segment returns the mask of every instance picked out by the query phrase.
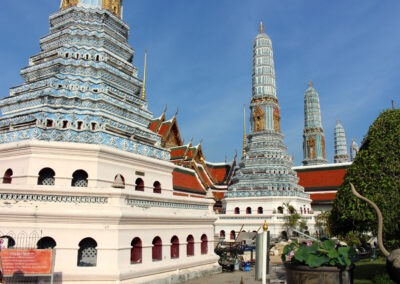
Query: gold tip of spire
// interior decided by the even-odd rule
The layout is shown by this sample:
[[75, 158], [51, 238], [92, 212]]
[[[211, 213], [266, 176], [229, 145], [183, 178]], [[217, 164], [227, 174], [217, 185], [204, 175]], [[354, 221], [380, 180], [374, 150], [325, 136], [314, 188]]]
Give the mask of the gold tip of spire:
[[146, 73], [147, 57], [147, 48], [145, 48], [145, 52], [144, 67], [144, 68], [143, 85], [141, 95], [141, 97], [144, 101], [146, 98], [145, 88], [146, 80]]
[[340, 120], [338, 118], [337, 120], [337, 124], [340, 124]]
[[260, 21], [260, 24], [259, 29], [260, 33], [263, 33], [264, 29], [262, 21]]
[[264, 231], [268, 231], [268, 226], [266, 220], [264, 222], [263, 229]]
[[309, 87], [312, 87], [313, 85], [313, 84], [312, 80], [309, 80]]

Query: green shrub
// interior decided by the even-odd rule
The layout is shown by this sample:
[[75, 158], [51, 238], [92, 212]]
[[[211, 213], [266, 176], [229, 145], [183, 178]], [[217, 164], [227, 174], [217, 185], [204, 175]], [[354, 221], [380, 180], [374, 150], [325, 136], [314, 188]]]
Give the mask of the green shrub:
[[373, 232], [376, 236], [377, 228], [377, 217], [374, 209], [367, 203], [358, 199], [352, 194], [349, 183], [353, 183], [357, 191], [362, 195], [375, 202], [381, 210], [384, 218], [384, 224], [383, 237], [385, 246], [389, 251], [400, 247], [400, 202], [400, 110], [396, 109], [382, 112], [369, 129], [367, 134], [362, 143], [360, 150], [353, 163], [349, 168], [346, 173], [343, 184], [337, 192], [330, 218], [331, 231], [335, 235], [346, 236], [350, 231], [365, 232]]

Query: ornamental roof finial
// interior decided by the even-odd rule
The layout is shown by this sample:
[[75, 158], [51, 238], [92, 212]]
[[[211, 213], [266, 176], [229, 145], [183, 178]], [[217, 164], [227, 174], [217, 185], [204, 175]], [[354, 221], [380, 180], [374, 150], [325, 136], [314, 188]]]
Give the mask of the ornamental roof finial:
[[144, 68], [143, 85], [141, 95], [141, 97], [144, 101], [146, 98], [145, 89], [146, 77], [146, 73], [147, 57], [147, 47], [145, 50]]
[[264, 29], [262, 21], [260, 21], [260, 24], [259, 29], [260, 33], [263, 33]]
[[266, 220], [264, 222], [263, 229], [264, 231], [268, 231], [268, 226]]
[[309, 80], [309, 87], [312, 87], [313, 85], [313, 84], [312, 80]]
[[337, 120], [337, 124], [340, 124], [340, 120], [338, 118]]

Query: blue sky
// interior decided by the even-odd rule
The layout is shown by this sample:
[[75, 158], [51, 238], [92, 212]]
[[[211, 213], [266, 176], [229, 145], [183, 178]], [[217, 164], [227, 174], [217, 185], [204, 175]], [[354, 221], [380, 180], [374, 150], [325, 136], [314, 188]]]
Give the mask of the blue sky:
[[[370, 125], [381, 111], [391, 107], [391, 99], [395, 100], [396, 107], [400, 107], [400, 1], [338, 0], [334, 1], [304, 0], [283, 1], [255, 0], [240, 1], [236, 0], [148, 0], [144, 1], [124, 0], [124, 20], [131, 26], [130, 43], [135, 50], [134, 66], [138, 66], [142, 77], [144, 49], [148, 47], [148, 68], [146, 89], [150, 109], [157, 118], [168, 104], [167, 117], [171, 117], [179, 106], [178, 122], [182, 138], [187, 142], [193, 137], [196, 144], [203, 137], [202, 145], [207, 160], [217, 162], [232, 159], [236, 150], [241, 154], [243, 131], [243, 104], [246, 104], [247, 119], [251, 90], [252, 41], [257, 34], [260, 20], [264, 23], [265, 31], [273, 42], [278, 97], [281, 108], [281, 129], [285, 135], [284, 141], [288, 147], [288, 153], [295, 156], [295, 164], [300, 165], [302, 158], [302, 134], [304, 122], [303, 107], [304, 93], [311, 78], [319, 94], [326, 140], [326, 152], [329, 162], [333, 162], [333, 130], [339, 118], [345, 129], [348, 145], [353, 137], [360, 144]], [[59, 9], [59, 0], [11, 1], [3, 3], [0, 13], [0, 33], [1, 37], [0, 54], [0, 97], [8, 96], [9, 87], [21, 84], [20, 69], [28, 64], [28, 57], [39, 52], [39, 39], [48, 33], [48, 16]]]

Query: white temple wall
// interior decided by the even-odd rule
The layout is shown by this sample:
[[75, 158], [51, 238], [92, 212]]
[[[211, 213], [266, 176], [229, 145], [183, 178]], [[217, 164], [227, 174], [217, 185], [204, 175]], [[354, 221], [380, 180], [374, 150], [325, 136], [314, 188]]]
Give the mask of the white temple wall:
[[[57, 282], [69, 283], [75, 281], [93, 283], [136, 283], [143, 278], [155, 279], [171, 277], [183, 269], [187, 269], [185, 277], [194, 271], [219, 270], [218, 258], [214, 253], [214, 224], [217, 217], [212, 211], [214, 200], [173, 196], [172, 177], [173, 164], [102, 146], [57, 142], [30, 141], [0, 145], [0, 171], [4, 172], [9, 168], [13, 169], [12, 184], [0, 184], [0, 236], [10, 236], [16, 241], [16, 247], [25, 247], [36, 248], [37, 241], [43, 237], [51, 237], [56, 243], [56, 260], [55, 269]], [[78, 257], [79, 243], [86, 238], [92, 238], [97, 244], [96, 266], [91, 267], [78, 266]], [[37, 185], [39, 171], [46, 167], [53, 169], [56, 174], [54, 186]], [[88, 187], [71, 187], [72, 173], [80, 169], [85, 170], [89, 177]], [[139, 237], [142, 242], [142, 263], [131, 264], [132, 239]], [[157, 235], [162, 241], [162, 259], [158, 261], [152, 259], [153, 240]], [[135, 191], [136, 170], [144, 173], [145, 191]], [[179, 237], [179, 258], [171, 258], [171, 240], [173, 236]], [[127, 188], [112, 188], [116, 173], [124, 175]], [[190, 234], [194, 239], [194, 256], [187, 256], [186, 251], [187, 239]], [[207, 253], [201, 254], [201, 238], [203, 234], [207, 236]], [[160, 181], [162, 189], [161, 194], [153, 192], [153, 182]]]

